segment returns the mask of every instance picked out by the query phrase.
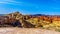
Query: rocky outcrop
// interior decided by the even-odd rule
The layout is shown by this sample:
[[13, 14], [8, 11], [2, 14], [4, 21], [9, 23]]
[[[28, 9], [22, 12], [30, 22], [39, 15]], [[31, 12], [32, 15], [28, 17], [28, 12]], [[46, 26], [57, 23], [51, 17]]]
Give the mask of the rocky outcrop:
[[[34, 25], [26, 21], [27, 17], [23, 15], [18, 12], [13, 13], [7, 14], [4, 16], [0, 16], [0, 25], [2, 26], [6, 25], [9, 26], [7, 25], [14, 26], [22, 27], [25, 28], [23, 27], [28, 28], [26, 27], [30, 28], [35, 26]], [[26, 18], [26, 19], [25, 20], [25, 18]]]
[[[18, 26], [21, 26], [21, 27], [32, 27], [33, 26], [33, 27], [45, 27], [46, 25], [49, 25], [50, 26], [51, 23], [52, 25], [55, 24], [54, 26], [56, 25], [56, 26], [60, 26], [60, 25], [57, 25], [55, 24], [57, 22], [57, 24], [60, 23], [60, 16], [54, 16], [54, 15], [52, 16], [52, 15], [42, 15], [42, 14], [37, 14], [37, 15], [23, 15], [20, 13], [18, 12], [7, 14], [3, 16], [0, 16], [0, 18], [1, 20], [0, 21], [1, 23], [11, 23], [15, 25], [17, 24]], [[17, 24], [17, 22], [20, 22]], [[20, 25], [18, 25], [19, 23]], [[16, 22], [16, 21], [18, 21]]]
[[54, 15], [44, 15], [40, 14], [34, 15], [24, 15], [18, 12], [14, 12], [14, 13], [7, 14], [3, 16], [0, 16], [0, 27], [16, 27], [29, 28], [41, 28], [46, 29], [55, 30], [58, 31], [56, 30], [60, 31], [60, 16]]

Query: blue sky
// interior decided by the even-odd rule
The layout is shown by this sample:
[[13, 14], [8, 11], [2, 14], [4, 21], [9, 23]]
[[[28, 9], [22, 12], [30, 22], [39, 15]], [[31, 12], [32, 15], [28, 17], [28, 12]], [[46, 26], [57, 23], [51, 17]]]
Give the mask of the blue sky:
[[41, 14], [54, 15], [60, 15], [60, 0], [0, 0], [0, 14], [5, 14], [14, 12], [18, 11], [23, 14]]

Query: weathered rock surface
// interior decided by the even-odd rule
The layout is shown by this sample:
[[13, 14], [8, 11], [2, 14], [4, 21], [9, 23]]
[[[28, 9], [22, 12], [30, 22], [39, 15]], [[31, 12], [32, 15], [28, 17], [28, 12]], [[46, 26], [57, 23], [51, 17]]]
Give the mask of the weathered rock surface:
[[54, 30], [59, 30], [60, 32], [60, 16], [56, 15], [50, 16], [52, 15], [38, 15], [40, 14], [36, 15], [22, 15], [21, 13], [18, 12], [7, 14], [3, 16], [0, 16], [0, 25], [3, 26], [8, 26], [6, 25], [10, 26], [14, 26], [14, 27], [18, 26], [24, 28], [41, 28]]

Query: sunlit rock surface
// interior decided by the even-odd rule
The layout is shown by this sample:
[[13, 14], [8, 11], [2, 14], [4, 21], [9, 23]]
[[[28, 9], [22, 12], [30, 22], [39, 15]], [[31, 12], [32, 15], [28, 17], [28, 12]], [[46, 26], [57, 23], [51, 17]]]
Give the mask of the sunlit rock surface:
[[8, 27], [8, 25], [13, 27], [17, 27], [28, 28], [40, 28], [52, 30], [56, 30], [60, 31], [60, 15], [44, 15], [40, 14], [34, 15], [22, 15], [24, 14], [17, 12], [13, 12], [15, 13], [5, 14], [4, 16], [0, 16], [0, 25], [2, 26], [7, 25]]

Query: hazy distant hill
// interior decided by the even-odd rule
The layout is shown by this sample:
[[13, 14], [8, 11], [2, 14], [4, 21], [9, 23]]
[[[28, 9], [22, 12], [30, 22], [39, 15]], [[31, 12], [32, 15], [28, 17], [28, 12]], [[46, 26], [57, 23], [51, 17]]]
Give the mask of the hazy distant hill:
[[35, 14], [33, 15], [29, 15], [32, 16], [42, 16], [42, 14]]
[[0, 16], [4, 16], [6, 14], [0, 14]]

